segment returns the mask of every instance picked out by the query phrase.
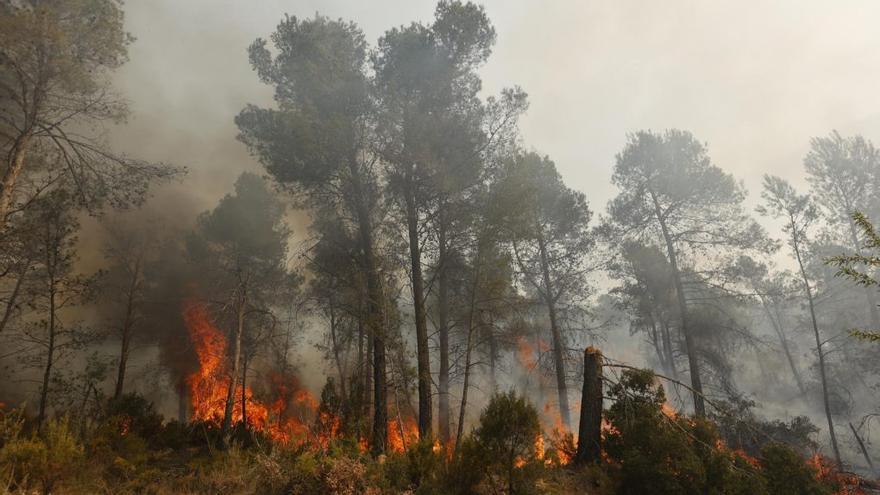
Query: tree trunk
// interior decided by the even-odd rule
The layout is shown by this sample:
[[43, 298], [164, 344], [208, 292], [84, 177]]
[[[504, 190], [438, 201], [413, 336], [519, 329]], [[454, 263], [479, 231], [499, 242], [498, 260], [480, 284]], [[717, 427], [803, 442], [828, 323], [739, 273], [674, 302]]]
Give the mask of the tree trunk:
[[243, 426], [247, 427], [247, 410], [246, 406], [247, 402], [246, 387], [246, 383], [248, 364], [248, 358], [246, 353], [244, 352], [242, 362], [241, 385], [241, 391], [240, 395], [241, 403], [241, 421]]
[[49, 267], [50, 277], [48, 292], [49, 292], [49, 301], [48, 338], [46, 362], [43, 375], [37, 423], [41, 427], [46, 418], [47, 405], [48, 401], [48, 392], [54, 360], [56, 347], [56, 285], [53, 272], [54, 264], [52, 255], [48, 253], [48, 259], [47, 263]]
[[329, 304], [330, 318], [330, 332], [333, 355], [339, 377], [340, 388], [342, 397], [347, 397], [345, 385], [346, 379], [344, 367], [340, 353], [340, 348], [337, 337], [337, 331], [336, 331], [338, 323], [333, 306], [334, 302], [330, 300]]
[[493, 326], [489, 330], [488, 338], [489, 352], [490, 383], [490, 390], [491, 394], [496, 394], [498, 391], [497, 368], [498, 345]]
[[762, 299], [762, 306], [776, 333], [784, 352], [796, 383], [799, 390], [802, 395], [806, 393], [806, 389], [799, 372], [796, 366], [780, 322], [776, 320], [767, 303]]
[[695, 414], [699, 417], [705, 417], [705, 408], [703, 396], [703, 389], [700, 374], [696, 345], [690, 332], [686, 298], [677, 259], [674, 243], [666, 224], [665, 219], [656, 196], [653, 191], [649, 191], [654, 206], [654, 210], [667, 248], [667, 253], [672, 271], [680, 315], [682, 333], [684, 337], [688, 360]]
[[861, 452], [868, 465], [870, 471], [872, 475], [876, 475], [876, 471], [872, 460], [861, 437], [858, 433], [852, 422], [849, 422], [849, 426], [859, 446]]
[[411, 267], [412, 287], [416, 333], [417, 355], [418, 395], [419, 408], [418, 413], [418, 420], [419, 438], [428, 439], [432, 437], [432, 415], [430, 358], [429, 357], [427, 323], [425, 304], [424, 283], [421, 262], [421, 253], [418, 229], [418, 214], [415, 202], [414, 187], [410, 181], [409, 185], [404, 192], [406, 207], [406, 213]]
[[29, 143], [31, 138], [29, 134], [23, 134], [15, 141], [9, 154], [6, 171], [0, 182], [0, 232], [4, 231], [12, 201], [17, 180], [23, 168], [28, 149]]
[[437, 309], [438, 323], [439, 355], [438, 388], [438, 426], [440, 439], [443, 445], [447, 445], [450, 439], [450, 406], [449, 385], [450, 381], [449, 372], [449, 292], [447, 271], [448, 267], [448, 250], [447, 229], [444, 205], [441, 205], [439, 216], [438, 243], [438, 271], [437, 275], [438, 293]]
[[670, 371], [673, 378], [678, 379], [678, 372], [675, 360], [670, 333], [670, 329], [667, 321], [665, 319], [661, 321], [661, 333], [663, 341], [664, 350], [666, 354], [667, 361], [670, 366]]
[[387, 394], [385, 338], [384, 325], [386, 324], [384, 307], [386, 303], [379, 274], [377, 269], [373, 243], [372, 223], [361, 180], [361, 176], [356, 159], [350, 159], [348, 165], [353, 188], [351, 200], [358, 225], [358, 232], [363, 269], [366, 278], [368, 310], [366, 320], [373, 352], [372, 374], [373, 378], [373, 419], [371, 452], [377, 456], [385, 452], [387, 444]]
[[184, 379], [181, 378], [177, 386], [178, 398], [178, 421], [185, 424], [188, 420], [188, 410], [189, 406], [188, 401], [187, 385]]
[[27, 270], [31, 267], [33, 259], [29, 256], [23, 266], [19, 274], [12, 292], [6, 305], [2, 318], [0, 318], [0, 332], [1, 334], [11, 318], [12, 313], [15, 307], [16, 302], [22, 286], [27, 274]]
[[482, 247], [478, 247], [477, 259], [475, 264], [468, 313], [467, 334], [465, 356], [465, 363], [462, 393], [454, 451], [458, 450], [463, 434], [467, 404], [470, 376], [472, 349], [472, 338], [474, 330], [475, 311], [481, 266], [481, 255]]
[[134, 324], [136, 298], [140, 282], [140, 258], [138, 257], [135, 261], [132, 274], [132, 278], [129, 285], [127, 294], [125, 315], [121, 331], [121, 345], [118, 369], [118, 374], [114, 394], [114, 398], [118, 398], [123, 394], [125, 376], [128, 358], [130, 353], [130, 346]]
[[602, 378], [603, 370], [602, 355], [600, 351], [592, 347], [588, 347], [584, 354], [584, 375], [578, 437], [577, 451], [575, 457], [575, 463], [581, 465], [601, 462], [601, 426], [603, 393]]
[[237, 325], [234, 342], [232, 361], [232, 367], [225, 403], [224, 417], [221, 426], [221, 435], [225, 441], [228, 437], [232, 425], [235, 399], [235, 394], [240, 367], [242, 337], [244, 326], [246, 304], [246, 300], [245, 288], [239, 287], [242, 292], [238, 297], [237, 306]]
[[796, 225], [791, 221], [793, 236], [792, 242], [799, 267], [808, 301], [808, 305], [814, 334], [819, 362], [819, 367], [823, 396], [823, 404], [829, 429], [829, 433], [837, 467], [840, 472], [843, 468], [836, 436], [829, 401], [827, 380], [825, 366], [824, 352], [816, 318], [812, 290], [805, 270], [800, 252], [800, 248]]
[[553, 292], [546, 249], [543, 237], [539, 232], [538, 240], [545, 293], [544, 297], [549, 314], [551, 334], [553, 341], [553, 351], [558, 397], [558, 407], [564, 427], [570, 432], [571, 425], [567, 391], [566, 375], [564, 357], [564, 344], [558, 324], [555, 303], [555, 296]]

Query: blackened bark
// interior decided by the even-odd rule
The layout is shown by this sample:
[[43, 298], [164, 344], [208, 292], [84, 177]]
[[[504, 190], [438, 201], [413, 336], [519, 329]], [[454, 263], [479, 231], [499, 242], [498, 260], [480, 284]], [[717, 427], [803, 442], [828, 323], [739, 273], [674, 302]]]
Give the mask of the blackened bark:
[[411, 182], [404, 192], [406, 207], [406, 214], [412, 277], [412, 291], [416, 331], [417, 355], [418, 395], [419, 408], [418, 413], [418, 421], [419, 437], [423, 439], [432, 438], [432, 414], [430, 358], [429, 359], [427, 321], [425, 305], [424, 283], [421, 262], [421, 253], [418, 229], [418, 213], [415, 201], [414, 187]]
[[577, 451], [575, 457], [575, 463], [581, 465], [601, 462], [601, 430], [603, 391], [602, 384], [602, 355], [600, 351], [592, 347], [588, 347], [584, 353], [584, 377], [579, 426]]

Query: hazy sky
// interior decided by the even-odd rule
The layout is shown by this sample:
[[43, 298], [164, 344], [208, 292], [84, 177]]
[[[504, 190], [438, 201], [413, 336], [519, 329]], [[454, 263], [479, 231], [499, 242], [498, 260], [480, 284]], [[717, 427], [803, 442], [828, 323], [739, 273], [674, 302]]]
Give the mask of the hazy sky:
[[[810, 136], [827, 134], [832, 128], [880, 140], [880, 123], [875, 94], [880, 86], [880, 3], [873, 1], [704, 1], [700, 0], [632, 1], [495, 0], [483, 2], [498, 34], [494, 53], [483, 71], [485, 90], [492, 93], [517, 83], [530, 94], [531, 108], [521, 123], [525, 146], [553, 157], [569, 185], [585, 192], [593, 208], [602, 211], [614, 192], [610, 177], [615, 155], [624, 145], [626, 133], [645, 128], [660, 130], [672, 127], [687, 129], [708, 144], [713, 161], [746, 183], [752, 204], [758, 196], [761, 173], [772, 172], [803, 185], [802, 162]], [[371, 43], [387, 28], [415, 21], [430, 22], [435, 4], [429, 1], [399, 0], [349, 1], [253, 0], [127, 0], [127, 28], [138, 38], [130, 51], [130, 61], [119, 73], [116, 86], [130, 99], [134, 116], [126, 127], [113, 131], [118, 147], [141, 157], [188, 165], [192, 172], [184, 184], [161, 196], [193, 211], [209, 207], [230, 187], [240, 169], [258, 169], [236, 137], [232, 119], [247, 102], [267, 102], [271, 92], [259, 82], [247, 63], [246, 46], [256, 37], [267, 37], [284, 14], [309, 17], [315, 13], [357, 21]]]

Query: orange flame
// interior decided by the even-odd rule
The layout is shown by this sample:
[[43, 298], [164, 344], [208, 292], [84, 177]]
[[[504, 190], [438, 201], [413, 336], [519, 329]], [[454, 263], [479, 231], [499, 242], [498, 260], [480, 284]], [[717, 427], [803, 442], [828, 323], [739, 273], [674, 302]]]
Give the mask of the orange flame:
[[[189, 300], [183, 307], [183, 318], [199, 362], [199, 369], [190, 375], [186, 380], [189, 387], [193, 419], [212, 422], [218, 425], [223, 419], [231, 379], [227, 363], [228, 342], [224, 334], [214, 324], [204, 303]], [[244, 418], [250, 428], [262, 431], [279, 443], [302, 442], [307, 439], [309, 432], [305, 416], [314, 417], [318, 404], [313, 395], [301, 386], [295, 377], [286, 378], [279, 373], [274, 373], [269, 377], [278, 397], [270, 406], [255, 398], [251, 387], [244, 387], [244, 412], [242, 408], [242, 383], [236, 383], [232, 415], [233, 423], [240, 422]], [[339, 418], [321, 417], [322, 425], [330, 425], [326, 434], [337, 435], [339, 427]], [[318, 443], [325, 447], [329, 439], [318, 437]]]

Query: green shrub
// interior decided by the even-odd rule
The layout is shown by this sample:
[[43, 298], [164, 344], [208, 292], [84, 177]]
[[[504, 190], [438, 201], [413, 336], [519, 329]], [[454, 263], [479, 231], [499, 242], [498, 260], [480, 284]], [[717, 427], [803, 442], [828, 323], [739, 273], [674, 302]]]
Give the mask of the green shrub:
[[483, 456], [490, 483], [496, 483], [496, 479], [502, 480], [509, 494], [528, 493], [534, 488], [534, 484], [543, 464], [536, 461], [535, 441], [542, 432], [537, 410], [525, 398], [512, 391], [507, 393], [494, 395], [485, 409], [481, 413], [478, 426], [473, 435], [477, 452], [470, 453]]
[[12, 479], [14, 484], [26, 488], [38, 484], [44, 494], [51, 493], [58, 483], [73, 476], [84, 460], [84, 451], [71, 427], [67, 417], [47, 421], [40, 429], [27, 438], [17, 435], [7, 440], [0, 453], [0, 464], [7, 479]]
[[772, 443], [765, 446], [761, 452], [761, 463], [763, 475], [766, 480], [769, 492], [775, 495], [826, 495], [831, 494], [833, 490], [818, 480], [814, 471], [797, 452], [782, 444]]

